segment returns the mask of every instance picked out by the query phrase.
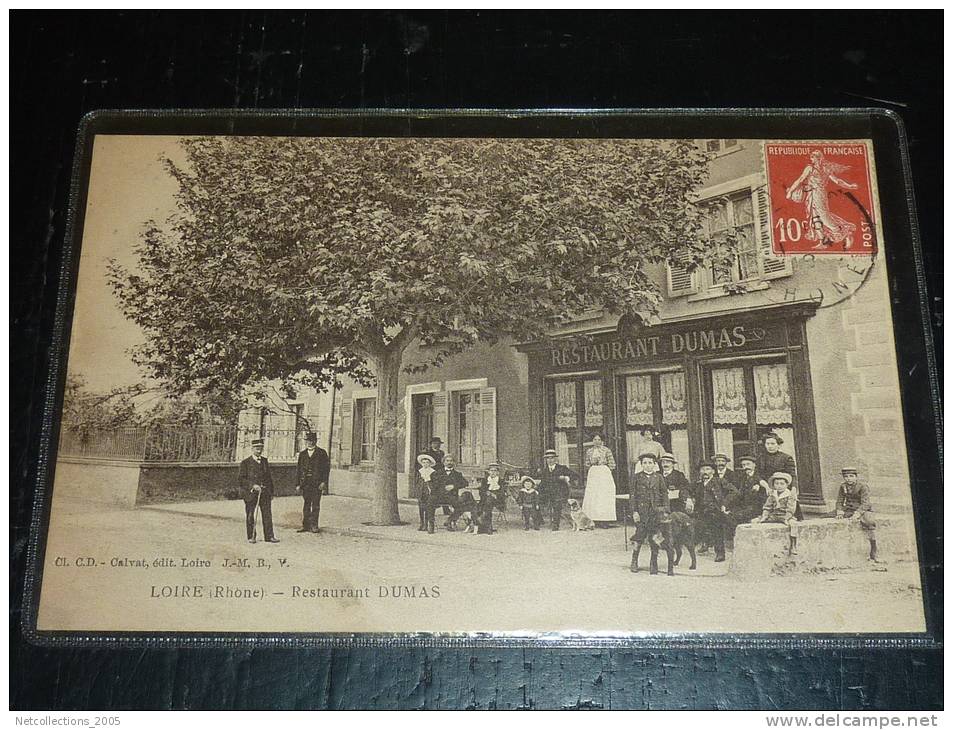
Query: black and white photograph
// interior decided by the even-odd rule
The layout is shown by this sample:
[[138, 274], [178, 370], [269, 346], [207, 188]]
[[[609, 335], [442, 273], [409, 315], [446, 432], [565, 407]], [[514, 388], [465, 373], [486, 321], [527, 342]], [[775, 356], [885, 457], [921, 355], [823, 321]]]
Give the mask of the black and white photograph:
[[418, 633], [637, 637], [662, 634], [918, 634], [926, 630], [889, 290], [874, 146], [870, 140], [681, 138], [94, 135], [58, 431], [36, 619], [37, 632], [293, 634]]

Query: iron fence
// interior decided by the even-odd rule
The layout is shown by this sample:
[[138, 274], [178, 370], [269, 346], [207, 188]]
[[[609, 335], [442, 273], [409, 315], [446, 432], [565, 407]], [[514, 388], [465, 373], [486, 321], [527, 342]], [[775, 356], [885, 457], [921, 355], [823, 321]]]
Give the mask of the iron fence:
[[59, 455], [125, 461], [161, 463], [191, 463], [234, 462], [250, 454], [251, 439], [262, 437], [266, 440], [265, 455], [272, 461], [292, 461], [303, 446], [304, 429], [265, 429], [263, 433], [258, 429], [245, 429], [234, 426], [218, 425], [164, 427], [128, 427], [110, 430], [69, 428], [65, 423], [60, 433]]

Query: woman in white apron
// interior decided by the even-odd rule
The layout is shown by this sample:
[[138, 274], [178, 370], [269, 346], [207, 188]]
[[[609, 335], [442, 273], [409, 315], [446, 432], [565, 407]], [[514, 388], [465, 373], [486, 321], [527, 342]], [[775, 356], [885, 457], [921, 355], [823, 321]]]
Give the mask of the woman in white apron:
[[616, 519], [616, 486], [612, 473], [616, 466], [612, 451], [604, 445], [600, 435], [596, 434], [592, 437], [592, 447], [586, 451], [586, 464], [588, 468], [585, 491], [582, 509], [596, 524], [614, 523]]

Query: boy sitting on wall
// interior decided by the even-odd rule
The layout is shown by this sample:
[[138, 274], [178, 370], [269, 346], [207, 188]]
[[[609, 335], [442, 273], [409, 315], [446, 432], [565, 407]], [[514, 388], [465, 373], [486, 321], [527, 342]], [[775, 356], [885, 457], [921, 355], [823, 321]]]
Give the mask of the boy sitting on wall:
[[869, 561], [877, 561], [876, 523], [870, 502], [868, 485], [858, 479], [857, 469], [852, 467], [844, 467], [841, 471], [843, 481], [840, 486], [835, 508], [835, 514], [837, 518], [845, 518], [858, 523], [865, 533], [870, 544]]
[[789, 555], [793, 556], [797, 555], [797, 522], [795, 515], [797, 504], [797, 495], [790, 488], [792, 481], [792, 476], [784, 472], [775, 472], [770, 479], [771, 489], [762, 509], [762, 515], [751, 520], [752, 523], [779, 523], [788, 525], [790, 538]]

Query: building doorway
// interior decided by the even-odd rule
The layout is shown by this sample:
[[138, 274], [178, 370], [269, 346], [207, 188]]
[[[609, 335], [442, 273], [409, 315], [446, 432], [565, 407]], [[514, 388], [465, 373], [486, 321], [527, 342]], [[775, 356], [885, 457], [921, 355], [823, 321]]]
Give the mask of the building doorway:
[[433, 400], [433, 394], [429, 393], [411, 395], [411, 402], [412, 413], [411, 422], [411, 462], [408, 467], [413, 476], [408, 482], [409, 497], [415, 499], [419, 498], [421, 489], [417, 469], [416, 456], [429, 450], [431, 439], [434, 435], [433, 422], [434, 407]]
[[708, 455], [722, 453], [732, 458], [732, 467], [736, 468], [740, 457], [746, 455], [760, 456], [760, 438], [767, 432], [774, 432], [783, 438], [783, 451], [796, 458], [797, 438], [792, 410], [789, 364], [782, 358], [755, 359], [706, 364], [702, 369], [702, 390], [705, 407], [705, 442]]
[[645, 451], [656, 451], [658, 447], [648, 443], [647, 430], [655, 431], [653, 439], [660, 443], [664, 451], [673, 453], [677, 460], [676, 468], [689, 475], [691, 470], [685, 374], [683, 370], [673, 368], [623, 373], [616, 375], [617, 413], [620, 452], [617, 456], [617, 461], [626, 468], [619, 469], [621, 485], [627, 484], [630, 473], [638, 472], [642, 468], [637, 462], [638, 456]]

